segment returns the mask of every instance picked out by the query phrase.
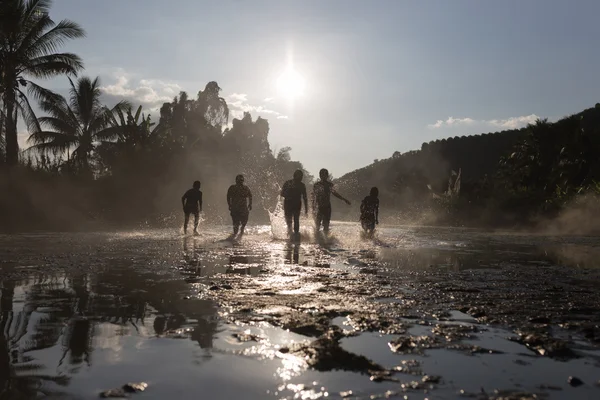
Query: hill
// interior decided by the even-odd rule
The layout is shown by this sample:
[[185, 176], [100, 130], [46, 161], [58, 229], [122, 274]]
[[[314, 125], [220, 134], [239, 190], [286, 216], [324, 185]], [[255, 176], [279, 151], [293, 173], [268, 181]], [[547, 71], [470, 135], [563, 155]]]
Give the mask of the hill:
[[[481, 208], [488, 208], [493, 204], [497, 213], [506, 213], [507, 206], [513, 213], [520, 205], [508, 204], [519, 200], [519, 195], [512, 198], [507, 195], [515, 191], [527, 194], [527, 200], [516, 214], [533, 216], [543, 203], [552, 202], [557, 191], [581, 191], [582, 185], [591, 185], [600, 178], [600, 169], [597, 161], [600, 157], [600, 104], [552, 123], [544, 119], [520, 129], [443, 139], [421, 144], [421, 149], [404, 153], [396, 152], [390, 157], [344, 175], [335, 181], [337, 189], [356, 204], [367, 194], [372, 186], [377, 186], [380, 191], [382, 221], [398, 223], [446, 223], [471, 224], [482, 216]], [[334, 218], [357, 220], [357, 207], [347, 208], [342, 205], [335, 207]], [[454, 194], [448, 193], [448, 188], [455, 185], [460, 171], [460, 178]], [[464, 203], [461, 212], [457, 213], [456, 205]], [[505, 204], [498, 204], [499, 198], [506, 199]], [[568, 196], [563, 196], [561, 200], [566, 200]], [[452, 204], [447, 203], [452, 196]]]

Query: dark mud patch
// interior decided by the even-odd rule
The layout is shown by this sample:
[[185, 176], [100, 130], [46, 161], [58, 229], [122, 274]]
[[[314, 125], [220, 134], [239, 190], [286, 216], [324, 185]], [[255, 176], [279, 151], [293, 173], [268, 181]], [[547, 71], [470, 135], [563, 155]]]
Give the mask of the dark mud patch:
[[138, 393], [147, 390], [148, 384], [144, 382], [131, 382], [126, 384], [119, 388], [112, 389], [106, 390], [100, 393], [98, 397], [105, 398], [129, 398], [131, 393]]
[[311, 313], [294, 311], [287, 314], [282, 315], [279, 320], [282, 329], [288, 330], [292, 332], [311, 337], [317, 337], [326, 334], [331, 329], [330, 325], [332, 318], [335, 318], [338, 314], [336, 313], [318, 312]]
[[340, 345], [339, 341], [342, 336], [339, 331], [331, 330], [316, 340], [307, 345], [301, 344], [289, 350], [292, 353], [303, 358], [310, 367], [318, 371], [324, 371], [339, 370], [355, 372], [377, 376], [383, 376], [388, 372], [381, 366], [361, 355], [357, 355], [344, 350]]
[[533, 329], [518, 330], [515, 332], [519, 335], [508, 339], [522, 344], [536, 354], [541, 356], [545, 356], [565, 361], [581, 357], [570, 347], [571, 344], [567, 341], [551, 337], [545, 330], [539, 329]]

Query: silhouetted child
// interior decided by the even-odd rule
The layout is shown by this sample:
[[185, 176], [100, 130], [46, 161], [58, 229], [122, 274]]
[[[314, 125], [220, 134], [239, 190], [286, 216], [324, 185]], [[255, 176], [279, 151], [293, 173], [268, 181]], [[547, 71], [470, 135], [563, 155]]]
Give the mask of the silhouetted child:
[[252, 194], [249, 188], [244, 183], [244, 178], [241, 174], [236, 176], [236, 184], [229, 187], [227, 194], [227, 201], [232, 219], [234, 235], [238, 234], [238, 229], [242, 235], [248, 221], [250, 209], [252, 211]]
[[306, 185], [302, 182], [303, 176], [303, 172], [300, 170], [296, 170], [293, 175], [293, 179], [285, 182], [280, 193], [281, 196], [284, 197], [284, 213], [289, 235], [292, 231], [292, 218], [294, 225], [294, 233], [298, 235], [300, 226], [299, 219], [302, 206], [302, 200], [304, 200], [305, 214], [308, 214]]
[[376, 187], [372, 187], [369, 195], [364, 198], [361, 203], [360, 210], [360, 220], [362, 227], [367, 235], [372, 235], [375, 229], [375, 225], [378, 224], [378, 213], [379, 209], [378, 188]]
[[187, 230], [190, 214], [194, 213], [194, 234], [198, 235], [197, 228], [199, 220], [199, 214], [202, 210], [202, 192], [200, 191], [201, 183], [198, 181], [194, 181], [192, 188], [185, 192], [185, 193], [182, 197], [182, 202], [183, 210], [185, 215], [184, 228], [184, 233], [187, 234]]
[[320, 180], [316, 183], [314, 185], [312, 196], [313, 210], [315, 213], [315, 217], [316, 231], [318, 232], [322, 222], [324, 232], [328, 234], [332, 210], [330, 199], [331, 194], [350, 205], [351, 203], [333, 189], [333, 183], [328, 181], [329, 177], [329, 170], [322, 168], [319, 173]]

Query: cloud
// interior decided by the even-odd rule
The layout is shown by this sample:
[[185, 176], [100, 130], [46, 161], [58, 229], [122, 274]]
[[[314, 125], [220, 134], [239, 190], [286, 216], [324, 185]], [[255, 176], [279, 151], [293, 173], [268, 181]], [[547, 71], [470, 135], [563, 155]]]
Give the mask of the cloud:
[[445, 120], [439, 120], [434, 124], [429, 124], [428, 127], [433, 128], [440, 128], [443, 126], [449, 126], [466, 125], [473, 124], [474, 120], [470, 118], [460, 118], [448, 117], [448, 119], [444, 121]]
[[513, 117], [508, 119], [502, 120], [492, 120], [488, 122], [494, 126], [500, 127], [506, 129], [514, 129], [522, 127], [528, 124], [532, 124], [538, 119], [540, 119], [540, 117], [534, 114], [531, 114], [527, 116]]
[[[174, 97], [184, 90], [179, 84], [157, 79], [136, 79], [133, 75], [122, 69], [116, 69], [113, 74], [107, 85], [101, 86], [101, 90], [108, 106], [116, 103], [121, 100], [129, 100], [135, 108], [141, 104], [144, 110], [148, 110], [154, 112], [160, 109], [163, 103], [172, 101]], [[241, 118], [244, 112], [248, 112], [252, 113], [254, 117], [259, 116], [271, 117], [281, 119], [288, 119], [286, 116], [268, 106], [267, 103], [273, 104], [274, 98], [270, 97], [265, 98], [261, 104], [254, 104], [249, 101], [247, 93], [232, 93], [225, 97], [230, 110], [231, 117], [236, 118]]]
[[512, 117], [507, 119], [477, 120], [468, 117], [464, 118], [459, 118], [449, 117], [445, 120], [438, 120], [433, 124], [426, 125], [429, 129], [437, 129], [447, 127], [474, 126], [483, 129], [489, 128], [504, 129], [515, 129], [523, 127], [530, 123], [534, 123], [539, 117], [535, 114], [531, 114], [526, 116]]
[[100, 88], [104, 96], [116, 102], [120, 100], [129, 100], [135, 107], [140, 104], [146, 109], [153, 109], [157, 108], [165, 102], [170, 102], [183, 89], [177, 84], [154, 79], [142, 79], [134, 82], [124, 71], [120, 70], [115, 74], [115, 82]]
[[[253, 116], [258, 115], [274, 116], [278, 119], [287, 119], [288, 117], [279, 112], [261, 105], [254, 105], [250, 104], [247, 93], [233, 93], [225, 97], [225, 98], [230, 109], [230, 113], [233, 118], [241, 118], [244, 112], [250, 112]], [[264, 102], [270, 102], [273, 98], [266, 98]]]

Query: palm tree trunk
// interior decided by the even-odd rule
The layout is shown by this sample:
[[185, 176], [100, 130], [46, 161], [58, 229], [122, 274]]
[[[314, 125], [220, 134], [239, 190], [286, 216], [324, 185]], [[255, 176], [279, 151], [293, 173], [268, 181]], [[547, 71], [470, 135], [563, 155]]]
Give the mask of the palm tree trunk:
[[16, 101], [14, 91], [12, 87], [6, 88], [6, 131], [6, 162], [9, 167], [14, 166], [18, 164], [18, 157], [19, 151], [17, 135], [17, 124], [15, 102]]
[[[1, 99], [0, 102], [0, 145], [4, 139], [5, 142], [5, 139], [3, 138], [4, 134], [5, 118], [4, 119], [5, 112], [5, 108], [3, 103]], [[4, 149], [0, 149], [0, 165], [4, 164], [5, 160]]]

